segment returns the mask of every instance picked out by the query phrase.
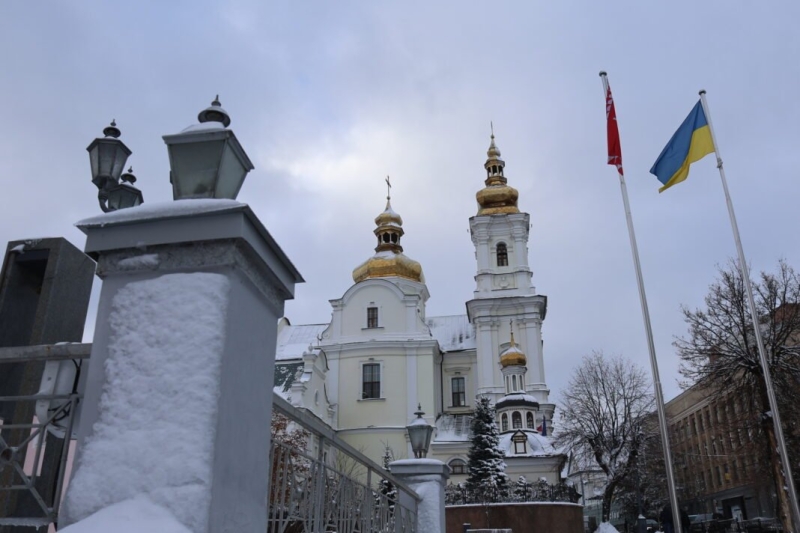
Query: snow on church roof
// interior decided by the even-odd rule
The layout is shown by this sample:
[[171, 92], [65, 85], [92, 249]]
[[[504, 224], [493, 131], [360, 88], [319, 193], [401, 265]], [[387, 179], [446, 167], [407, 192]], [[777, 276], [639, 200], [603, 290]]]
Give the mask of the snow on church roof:
[[441, 349], [447, 352], [475, 349], [476, 347], [474, 328], [469, 322], [467, 315], [449, 315], [451, 316], [428, 317], [426, 322], [430, 329], [433, 337], [438, 341]]
[[290, 325], [287, 324], [279, 327], [276, 354], [276, 360], [281, 361], [281, 360], [300, 359], [305, 351], [311, 346], [317, 345], [318, 341], [328, 324]]
[[[529, 430], [520, 430], [500, 434], [499, 447], [504, 453], [506, 457], [518, 457], [522, 456], [535, 457], [559, 455], [563, 453], [553, 445], [550, 437], [540, 435], [540, 433]], [[526, 454], [516, 454], [514, 444], [511, 438], [518, 432], [522, 432], [527, 438]]]

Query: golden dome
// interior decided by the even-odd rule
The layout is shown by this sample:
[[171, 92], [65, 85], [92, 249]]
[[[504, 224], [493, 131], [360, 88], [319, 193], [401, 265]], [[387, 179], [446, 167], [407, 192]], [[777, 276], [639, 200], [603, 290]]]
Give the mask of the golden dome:
[[400, 215], [393, 211], [390, 204], [390, 200], [387, 199], [387, 204], [385, 210], [379, 215], [375, 219], [375, 223], [378, 227], [386, 225], [393, 225], [402, 226], [403, 221]]
[[424, 279], [420, 263], [409, 258], [400, 252], [388, 251], [380, 252], [357, 267], [353, 272], [353, 278], [356, 283], [371, 278], [399, 277], [408, 279], [419, 282], [424, 282]]
[[519, 348], [514, 340], [513, 331], [511, 333], [511, 338], [509, 347], [502, 351], [500, 355], [500, 363], [503, 368], [510, 366], [525, 366], [527, 363], [526, 356]]
[[375, 255], [357, 267], [353, 272], [353, 278], [356, 283], [371, 278], [399, 277], [419, 282], [424, 283], [424, 278], [420, 264], [404, 255], [400, 240], [404, 233], [402, 226], [403, 221], [400, 215], [393, 211], [390, 202], [390, 197], [387, 196], [387, 202], [385, 210], [375, 218], [376, 227], [374, 232], [378, 240]]
[[487, 172], [486, 187], [476, 194], [476, 198], [479, 205], [478, 215], [489, 215], [515, 213], [519, 213], [517, 202], [519, 194], [517, 190], [507, 185], [507, 180], [504, 175], [504, 162], [500, 157], [501, 153], [495, 142], [492, 132], [490, 146], [487, 152], [487, 159], [484, 166]]

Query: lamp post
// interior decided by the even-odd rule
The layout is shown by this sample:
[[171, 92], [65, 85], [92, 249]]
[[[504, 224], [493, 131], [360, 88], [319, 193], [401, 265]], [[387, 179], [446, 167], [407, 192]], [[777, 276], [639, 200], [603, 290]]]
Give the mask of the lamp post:
[[[92, 182], [98, 187], [98, 199], [101, 209], [106, 212], [138, 205], [143, 202], [142, 192], [131, 184], [137, 181], [131, 170], [120, 176], [128, 158], [132, 152], [118, 137], [122, 134], [113, 119], [111, 124], [103, 130], [104, 137], [95, 139], [86, 149], [89, 153], [92, 176]], [[121, 178], [124, 183], [119, 183]]]
[[420, 459], [425, 458], [431, 441], [433, 431], [434, 427], [430, 425], [421, 417], [425, 414], [421, 409], [421, 404], [418, 404], [418, 409], [414, 414], [418, 416], [406, 428], [415, 458]]

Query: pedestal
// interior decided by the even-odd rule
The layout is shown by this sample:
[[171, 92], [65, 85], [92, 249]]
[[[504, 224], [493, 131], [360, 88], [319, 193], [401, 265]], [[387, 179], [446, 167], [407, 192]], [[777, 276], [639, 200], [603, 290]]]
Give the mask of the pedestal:
[[418, 504], [417, 513], [417, 524], [416, 531], [430, 533], [445, 533], [446, 529], [445, 512], [445, 494], [444, 490], [450, 473], [450, 468], [442, 462], [434, 459], [407, 459], [392, 462], [389, 466], [391, 473], [409, 485], [422, 499]]
[[98, 259], [97, 273], [103, 280], [80, 425], [77, 465], [65, 501], [60, 525], [73, 523], [111, 505], [134, 498], [146, 497], [169, 511], [193, 532], [266, 531], [270, 430], [277, 319], [282, 316], [284, 301], [293, 297], [294, 285], [303, 279], [247, 205], [228, 200], [183, 200], [122, 210], [81, 221], [77, 226], [87, 234], [86, 252]]

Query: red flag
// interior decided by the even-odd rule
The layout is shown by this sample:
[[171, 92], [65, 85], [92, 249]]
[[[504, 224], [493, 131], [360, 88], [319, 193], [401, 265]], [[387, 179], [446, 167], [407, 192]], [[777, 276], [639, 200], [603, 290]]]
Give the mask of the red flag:
[[622, 158], [619, 133], [618, 128], [615, 107], [611, 91], [609, 86], [607, 86], [606, 101], [607, 123], [608, 155], [608, 164], [616, 166], [620, 174], [623, 175]]

